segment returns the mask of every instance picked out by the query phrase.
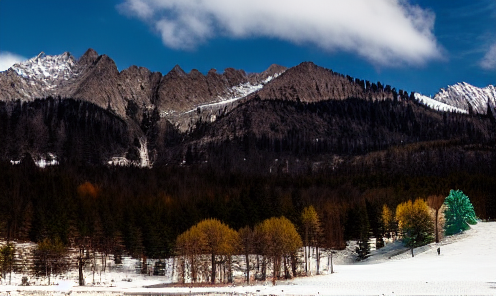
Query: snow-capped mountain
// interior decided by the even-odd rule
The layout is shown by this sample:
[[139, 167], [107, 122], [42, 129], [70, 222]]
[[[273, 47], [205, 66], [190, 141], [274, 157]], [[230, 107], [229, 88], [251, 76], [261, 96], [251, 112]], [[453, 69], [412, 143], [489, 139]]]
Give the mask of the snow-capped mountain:
[[53, 88], [62, 80], [67, 80], [77, 75], [76, 66], [77, 64], [75, 58], [68, 52], [58, 55], [51, 56], [41, 52], [39, 55], [24, 62], [19, 63], [12, 66], [12, 69], [18, 73], [22, 77], [43, 83], [49, 88]]
[[54, 97], [60, 95], [65, 96], [65, 93], [61, 91], [65, 85], [75, 80], [84, 69], [69, 52], [58, 55], [46, 55], [43, 51], [39, 55], [23, 62], [15, 64], [8, 70], [0, 73], [0, 99], [5, 100], [13, 100], [30, 101], [37, 98], [42, 98], [51, 96]]
[[482, 88], [476, 87], [464, 82], [447, 87], [446, 89], [442, 89], [435, 95], [434, 100], [461, 109], [468, 111], [470, 105], [474, 113], [479, 113], [483, 114], [487, 112], [488, 103], [494, 110], [496, 103], [496, 88], [492, 85]]
[[474, 113], [484, 114], [487, 113], [487, 105], [495, 111], [496, 105], [496, 91], [495, 86], [491, 85], [483, 88], [476, 87], [465, 82], [446, 87], [446, 89], [442, 88], [433, 98], [425, 96], [419, 93], [415, 93], [415, 98], [421, 103], [428, 106], [433, 109], [443, 111], [465, 113], [469, 113], [470, 107]]

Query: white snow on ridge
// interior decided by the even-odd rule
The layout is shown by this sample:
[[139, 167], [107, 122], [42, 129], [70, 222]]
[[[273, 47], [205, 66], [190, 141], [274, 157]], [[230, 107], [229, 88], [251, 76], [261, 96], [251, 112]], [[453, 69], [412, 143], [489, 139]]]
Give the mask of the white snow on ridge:
[[229, 90], [230, 95], [223, 97], [218, 96], [218, 101], [211, 103], [206, 104], [197, 106], [195, 108], [185, 112], [182, 114], [187, 114], [195, 111], [199, 109], [207, 108], [216, 107], [231, 103], [241, 99], [263, 88], [265, 84], [278, 77], [283, 72], [268, 77], [260, 83], [254, 85], [249, 82], [244, 83], [233, 87]]
[[21, 63], [15, 64], [11, 67], [20, 76], [29, 80], [31, 84], [40, 84], [47, 90], [55, 88], [60, 81], [67, 80], [77, 75], [76, 67], [77, 65], [75, 58], [70, 53], [66, 52], [60, 55], [49, 56], [42, 52], [39, 55]]
[[492, 85], [482, 88], [476, 87], [467, 83], [463, 82], [447, 87], [446, 89], [442, 89], [435, 95], [434, 100], [466, 110], [468, 110], [469, 103], [475, 113], [487, 113], [487, 103], [493, 108], [495, 108], [496, 102], [496, 88]]
[[418, 93], [414, 94], [416, 100], [417, 100], [421, 103], [435, 110], [448, 112], [469, 113], [466, 110], [452, 106], [449, 105], [438, 101], [431, 98]]

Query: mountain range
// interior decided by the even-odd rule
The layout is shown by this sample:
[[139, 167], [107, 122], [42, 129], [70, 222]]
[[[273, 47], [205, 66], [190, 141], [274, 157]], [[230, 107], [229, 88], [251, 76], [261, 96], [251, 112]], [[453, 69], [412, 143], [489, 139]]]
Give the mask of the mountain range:
[[496, 106], [496, 91], [494, 85], [478, 88], [463, 82], [440, 90], [433, 98], [396, 89], [392, 86], [374, 83], [334, 72], [306, 61], [290, 69], [274, 64], [260, 74], [229, 68], [220, 73], [213, 69], [205, 74], [193, 69], [188, 74], [177, 65], [165, 75], [134, 65], [120, 72], [111, 58], [89, 49], [78, 60], [67, 52], [53, 57], [43, 53], [0, 73], [0, 159], [16, 163], [28, 153], [36, 162], [51, 163], [65, 162], [149, 166], [171, 164], [184, 165], [214, 163], [224, 168], [294, 172], [322, 168], [333, 168], [341, 163], [356, 164], [368, 155], [367, 162], [380, 151], [422, 143], [430, 143], [435, 146], [442, 142], [458, 151], [450, 157], [474, 158], [474, 148], [465, 149], [467, 145], [477, 145], [478, 158], [492, 160], [495, 151], [486, 149], [494, 143], [494, 114]]

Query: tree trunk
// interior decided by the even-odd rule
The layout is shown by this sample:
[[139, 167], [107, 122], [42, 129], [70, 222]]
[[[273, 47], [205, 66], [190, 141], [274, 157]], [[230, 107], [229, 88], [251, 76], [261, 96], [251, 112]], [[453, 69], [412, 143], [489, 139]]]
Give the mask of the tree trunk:
[[247, 253], [245, 254], [246, 260], [246, 281], [249, 286], [250, 277], [250, 273], [249, 275], [250, 269], [249, 254]]
[[262, 261], [263, 259], [262, 264], [262, 280], [265, 281], [266, 279], [267, 263], [266, 257], [264, 254]]
[[289, 279], [290, 277], [288, 265], [288, 256], [284, 256], [284, 265], [285, 279]]
[[79, 286], [84, 286], [83, 269], [83, 260], [84, 259], [80, 258], [78, 259], [79, 279]]
[[308, 274], [306, 275], [310, 275], [312, 274], [311, 269], [311, 257], [312, 249], [309, 247], [308, 246], [309, 249], [307, 253], [308, 257]]
[[307, 255], [307, 247], [305, 244], [304, 248], [304, 252], [305, 264], [305, 274], [308, 275], [308, 270]]
[[320, 262], [320, 258], [319, 249], [317, 245], [316, 248], [316, 256], [317, 260], [316, 267], [317, 269], [316, 274], [319, 275]]
[[186, 265], [186, 259], [184, 255], [180, 263], [182, 265], [181, 272], [182, 283], [185, 283], [185, 279]]
[[333, 254], [331, 249], [331, 257], [330, 255], [331, 263], [331, 274], [334, 273], [333, 268]]
[[192, 280], [195, 284], [197, 280], [197, 275], [195, 259], [195, 255], [191, 255], [191, 270]]
[[296, 268], [297, 262], [296, 256], [293, 252], [293, 255], [292, 253], [290, 257], [291, 263], [291, 268], [293, 277], [296, 277], [297, 276], [296, 272]]
[[212, 265], [212, 272], [211, 283], [214, 284], [215, 284], [216, 270], [215, 254], [212, 253], [211, 257]]
[[439, 243], [438, 228], [438, 217], [439, 209], [436, 209], [435, 214], [435, 239], [436, 243]]
[[274, 256], [273, 259], [273, 277], [272, 282], [274, 287], [276, 284], [276, 280], [277, 272], [276, 274], [277, 266], [277, 262], [276, 264], [277, 259], [275, 258], [278, 256]]

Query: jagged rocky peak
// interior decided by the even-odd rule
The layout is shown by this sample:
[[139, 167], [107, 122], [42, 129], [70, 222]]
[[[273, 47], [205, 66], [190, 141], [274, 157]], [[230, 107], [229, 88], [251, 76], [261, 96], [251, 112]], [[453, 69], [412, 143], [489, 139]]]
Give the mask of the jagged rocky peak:
[[226, 68], [224, 71], [223, 76], [227, 79], [229, 86], [233, 86], [241, 84], [246, 82], [247, 80], [246, 74], [244, 70], [237, 70], [233, 68]]
[[176, 64], [173, 68], [167, 75], [171, 76], [186, 77], [187, 77], [187, 75], [185, 71], [178, 65]]
[[91, 65], [97, 60], [99, 55], [98, 54], [94, 49], [90, 48], [79, 58], [78, 63], [78, 64], [87, 66]]
[[43, 51], [40, 54], [26, 61], [13, 65], [12, 68], [20, 76], [31, 79], [41, 80], [45, 79], [52, 80], [56, 80], [61, 78], [65, 79], [69, 79], [74, 73], [76, 62], [75, 58], [68, 52], [66, 52], [60, 55], [46, 55]]
[[488, 103], [494, 109], [496, 105], [496, 90], [493, 84], [483, 88], [476, 87], [465, 82], [446, 87], [446, 89], [442, 89], [435, 95], [434, 100], [468, 111], [471, 109], [475, 113], [479, 113], [483, 114], [487, 112]]
[[287, 69], [286, 67], [275, 64], [271, 64], [265, 71], [258, 73], [252, 73], [249, 75], [249, 79], [250, 83], [254, 85], [257, 84], [266, 83], [284, 73]]

